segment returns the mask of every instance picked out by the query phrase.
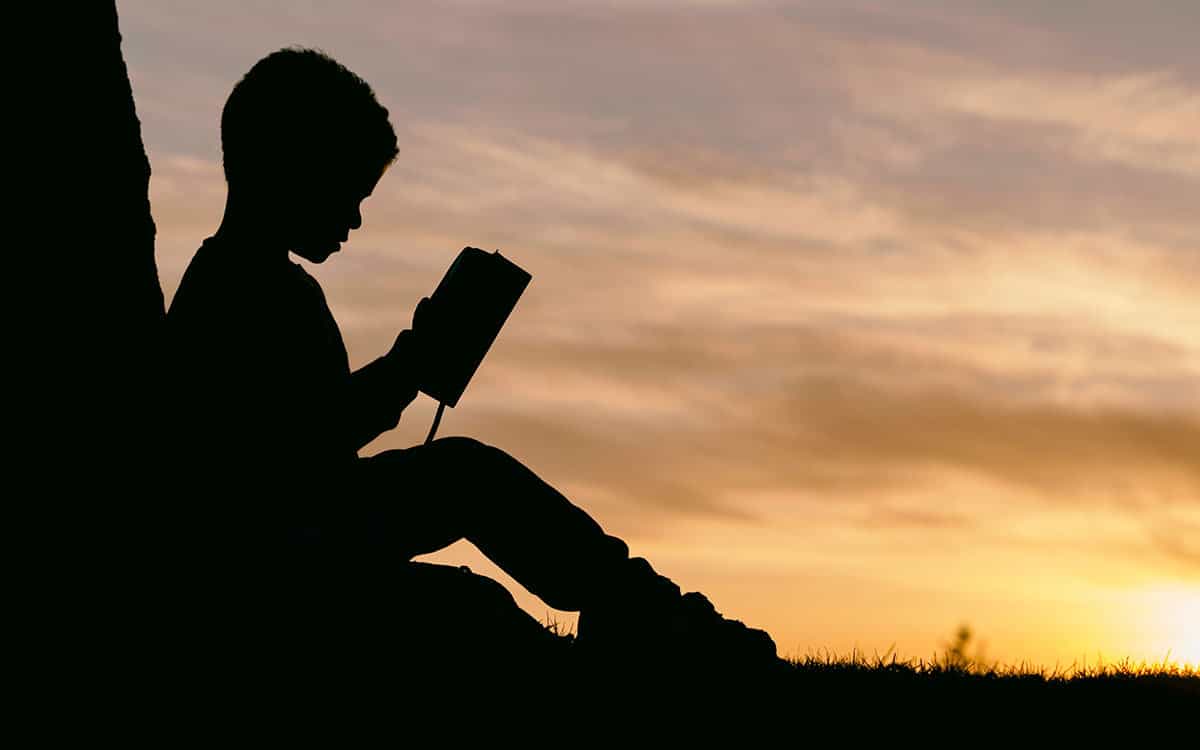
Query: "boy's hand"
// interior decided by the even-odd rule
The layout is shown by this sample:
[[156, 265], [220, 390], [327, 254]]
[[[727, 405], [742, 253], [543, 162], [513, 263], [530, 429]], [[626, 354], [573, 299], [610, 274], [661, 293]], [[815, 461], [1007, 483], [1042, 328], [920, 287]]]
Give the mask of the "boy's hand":
[[390, 362], [398, 383], [398, 387], [405, 396], [406, 403], [415, 399], [420, 383], [420, 358], [415, 334], [412, 330], [406, 329], [401, 331], [385, 357]]
[[429, 320], [433, 306], [432, 301], [430, 297], [422, 297], [415, 309], [412, 321], [412, 329], [415, 331], [426, 330], [430, 325]]
[[439, 325], [436, 306], [431, 297], [423, 297], [418, 303], [414, 311], [412, 320], [413, 348], [412, 356], [422, 363], [428, 361], [434, 343], [439, 337], [438, 329]]
[[435, 305], [429, 297], [423, 297], [418, 303], [413, 315], [412, 328], [401, 331], [388, 354], [389, 359], [395, 362], [402, 375], [402, 379], [406, 387], [410, 385], [415, 390], [419, 385], [424, 365], [428, 361], [432, 343], [437, 335]]

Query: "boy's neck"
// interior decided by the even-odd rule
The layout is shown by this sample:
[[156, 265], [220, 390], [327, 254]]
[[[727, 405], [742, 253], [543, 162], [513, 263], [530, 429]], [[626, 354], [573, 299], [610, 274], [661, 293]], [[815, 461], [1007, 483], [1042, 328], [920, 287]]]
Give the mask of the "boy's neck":
[[257, 260], [265, 262], [288, 262], [289, 247], [268, 224], [261, 213], [228, 195], [222, 220], [213, 237], [222, 242], [239, 247], [241, 252]]

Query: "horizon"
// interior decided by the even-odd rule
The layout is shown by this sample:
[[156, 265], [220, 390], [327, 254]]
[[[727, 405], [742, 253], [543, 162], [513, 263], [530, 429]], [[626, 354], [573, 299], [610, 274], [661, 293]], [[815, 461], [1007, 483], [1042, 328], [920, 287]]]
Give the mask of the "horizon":
[[[118, 1], [123, 47], [150, 165], [158, 270], [168, 305], [189, 258], [219, 224], [224, 198], [218, 124], [225, 96], [253, 62], [283, 45], [319, 47], [365, 79], [391, 114], [401, 153], [363, 206], [363, 226], [323, 265], [303, 264], [321, 283], [356, 367], [382, 354], [464, 245], [500, 250], [534, 277], [457, 406], [444, 412], [438, 435], [470, 435], [512, 453], [685, 589], [703, 591], [723, 614], [772, 633], [782, 656], [863, 651], [927, 659], [968, 623], [990, 659], [1050, 667], [1097, 658], [1200, 665], [1200, 175], [1200, 59], [1191, 48], [1200, 8], [1183, 3], [915, 2], [612, 2], [347, 2], [326, 10], [216, 1], [200, 6]], [[463, 542], [425, 559], [463, 565], [502, 581], [530, 613], [572, 625], [576, 616], [548, 609]], [[422, 395], [363, 455], [422, 442], [437, 405]]]

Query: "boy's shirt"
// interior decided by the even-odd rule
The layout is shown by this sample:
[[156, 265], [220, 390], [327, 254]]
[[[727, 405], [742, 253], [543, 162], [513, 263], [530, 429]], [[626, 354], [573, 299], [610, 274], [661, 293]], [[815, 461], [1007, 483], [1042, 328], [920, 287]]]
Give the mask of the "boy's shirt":
[[166, 317], [173, 402], [181, 405], [172, 421], [194, 470], [245, 473], [273, 487], [316, 487], [355, 460], [357, 450], [383, 431], [395, 427], [404, 406], [393, 363], [382, 357], [352, 374], [344, 342], [318, 283], [299, 264], [283, 259], [263, 260], [210, 236], [204, 242], [188, 266]]

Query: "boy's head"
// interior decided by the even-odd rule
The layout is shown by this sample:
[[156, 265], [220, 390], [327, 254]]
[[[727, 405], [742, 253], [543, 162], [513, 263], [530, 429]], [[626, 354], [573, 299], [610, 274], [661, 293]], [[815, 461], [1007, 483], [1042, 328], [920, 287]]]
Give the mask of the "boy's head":
[[362, 222], [358, 204], [372, 191], [378, 179], [398, 153], [396, 135], [383, 108], [366, 82], [334, 60], [317, 50], [287, 47], [259, 60], [234, 87], [222, 112], [221, 131], [224, 170], [231, 197], [254, 213], [255, 220], [289, 249], [314, 262], [322, 262]]

